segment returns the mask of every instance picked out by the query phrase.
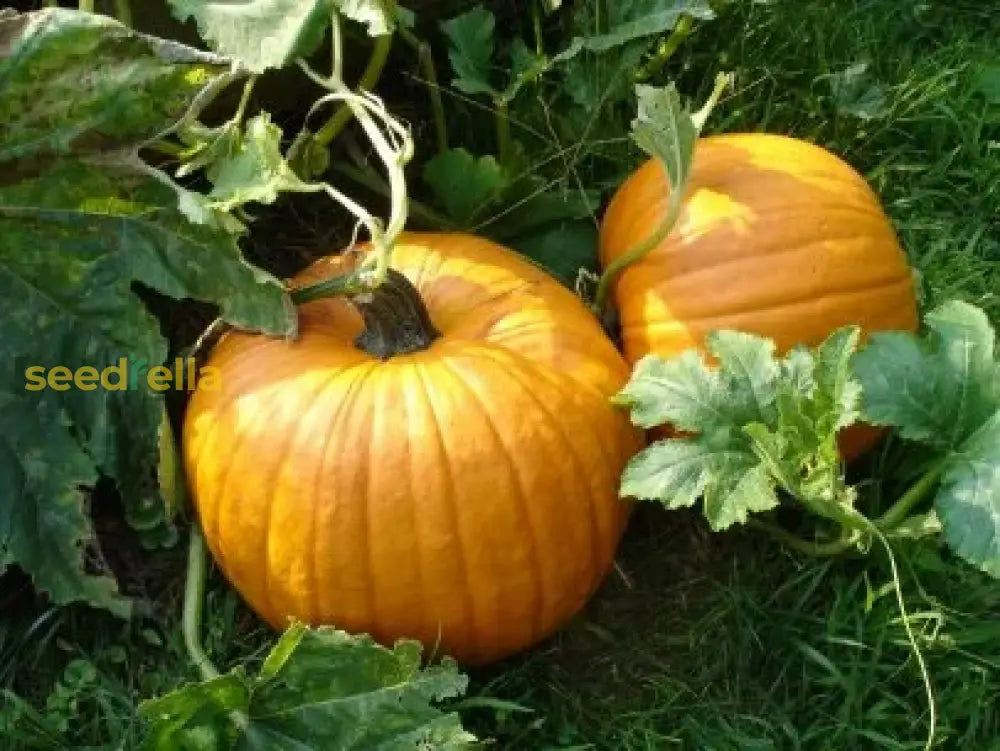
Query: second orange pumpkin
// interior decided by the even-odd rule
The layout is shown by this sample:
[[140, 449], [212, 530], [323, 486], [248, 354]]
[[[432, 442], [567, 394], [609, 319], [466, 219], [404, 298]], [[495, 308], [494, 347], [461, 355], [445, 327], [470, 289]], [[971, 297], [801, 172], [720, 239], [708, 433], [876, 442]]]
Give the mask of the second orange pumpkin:
[[[892, 226], [871, 189], [856, 171], [833, 154], [813, 144], [783, 136], [764, 134], [734, 134], [703, 138], [697, 143], [685, 205], [671, 234], [641, 260], [623, 270], [613, 288], [620, 315], [624, 355], [631, 364], [650, 352], [669, 358], [691, 348], [703, 349], [705, 334], [720, 328], [743, 330], [771, 337], [782, 352], [798, 344], [817, 345], [835, 328], [856, 323], [865, 331], [893, 329], [915, 330], [918, 319], [910, 269]], [[612, 199], [601, 228], [601, 261], [606, 265], [650, 235], [666, 215], [670, 190], [663, 167], [651, 159], [627, 180]], [[870, 438], [855, 439], [844, 454], [855, 455]]]

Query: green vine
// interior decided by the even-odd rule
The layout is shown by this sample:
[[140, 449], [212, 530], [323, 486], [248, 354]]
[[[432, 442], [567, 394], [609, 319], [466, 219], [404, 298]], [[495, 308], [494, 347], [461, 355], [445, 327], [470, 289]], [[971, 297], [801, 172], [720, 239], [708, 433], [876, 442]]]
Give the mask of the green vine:
[[428, 43], [420, 39], [409, 30], [401, 26], [396, 30], [401, 38], [416, 52], [419, 64], [429, 96], [434, 127], [436, 148], [439, 154], [448, 150], [448, 132], [440, 86], [438, 82], [432, 50]]
[[[182, 630], [185, 646], [189, 657], [201, 676], [202, 680], [209, 681], [220, 677], [220, 672], [205, 652], [201, 640], [201, 633], [207, 565], [207, 557], [205, 541], [197, 522], [191, 524], [182, 617]], [[249, 726], [249, 719], [243, 712], [233, 711], [229, 716], [236, 727], [244, 731]]]
[[[376, 38], [369, 61], [357, 85], [357, 89], [370, 92], [378, 83], [392, 47], [393, 34], [389, 33]], [[316, 133], [314, 137], [314, 142], [321, 146], [327, 146], [335, 139], [354, 116], [351, 106], [345, 105], [340, 107]]]

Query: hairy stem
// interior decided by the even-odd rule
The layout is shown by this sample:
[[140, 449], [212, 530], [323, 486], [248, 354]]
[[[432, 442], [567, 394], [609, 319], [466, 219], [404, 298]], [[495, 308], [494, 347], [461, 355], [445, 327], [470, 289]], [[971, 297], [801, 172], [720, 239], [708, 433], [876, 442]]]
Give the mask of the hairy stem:
[[540, 6], [542, 5], [543, 0], [539, 0], [532, 4], [532, 24], [535, 46], [535, 52], [538, 57], [544, 56], [544, 43], [542, 29]]
[[185, 147], [171, 141], [161, 140], [147, 144], [145, 148], [167, 156], [180, 157], [186, 151]]
[[410, 30], [400, 26], [397, 31], [403, 40], [415, 50], [430, 100], [437, 152], [442, 153], [448, 149], [448, 132], [440, 86], [437, 79], [433, 55], [430, 45], [413, 34]]
[[299, 305], [325, 298], [347, 294], [354, 294], [364, 291], [365, 285], [354, 271], [344, 274], [329, 278], [313, 284], [292, 290], [290, 296], [294, 304]]
[[207, 566], [207, 559], [204, 539], [197, 523], [192, 523], [190, 531], [187, 571], [183, 607], [182, 628], [184, 641], [189, 657], [197, 668], [204, 681], [219, 677], [220, 673], [205, 652], [202, 646], [200, 634]]
[[661, 243], [671, 232], [683, 206], [683, 198], [681, 192], [676, 190], [671, 192], [667, 214], [655, 231], [644, 240], [610, 263], [601, 276], [595, 295], [593, 310], [598, 316], [602, 316], [606, 307], [612, 284], [621, 272], [630, 265], [640, 260]]
[[933, 465], [881, 516], [874, 523], [880, 530], [892, 530], [906, 520], [911, 510], [923, 500], [924, 500], [937, 484], [946, 466], [946, 461], [942, 459]]
[[[372, 90], [377, 84], [382, 73], [392, 46], [393, 33], [377, 36], [367, 65], [356, 87], [363, 90]], [[315, 142], [323, 146], [329, 145], [350, 121], [354, 115], [350, 105], [343, 105], [319, 128], [314, 137]]]
[[244, 85], [244, 88], [240, 98], [236, 112], [233, 117], [232, 120], [238, 124], [242, 123], [247, 107], [255, 85], [257, 81], [257, 75], [250, 75]]
[[748, 524], [752, 527], [765, 532], [781, 543], [798, 552], [817, 557], [830, 557], [839, 555], [850, 549], [859, 539], [858, 533], [854, 530], [844, 530], [840, 537], [830, 541], [822, 542], [813, 541], [802, 538], [775, 524], [758, 519], [750, 519]]
[[[191, 524], [182, 618], [182, 629], [184, 641], [189, 656], [205, 682], [220, 677], [220, 673], [203, 649], [200, 637], [207, 566], [207, 559], [205, 541], [197, 522]], [[229, 713], [230, 720], [241, 730], [246, 730], [250, 721], [244, 713], [235, 710]]]

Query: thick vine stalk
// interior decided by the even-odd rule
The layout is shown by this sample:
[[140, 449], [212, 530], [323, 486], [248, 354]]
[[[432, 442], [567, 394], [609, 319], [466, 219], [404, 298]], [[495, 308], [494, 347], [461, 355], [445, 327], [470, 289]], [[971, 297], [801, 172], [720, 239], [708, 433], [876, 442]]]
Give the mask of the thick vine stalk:
[[[592, 310], [599, 316], [603, 315], [613, 283], [624, 269], [642, 259], [668, 237], [680, 215], [683, 205], [685, 185], [670, 185], [667, 211], [662, 221], [650, 235], [610, 263], [599, 279]], [[702, 129], [707, 118], [718, 102], [726, 88], [732, 84], [732, 74], [720, 73], [716, 78], [714, 87], [704, 106], [698, 112], [691, 114], [691, 119], [697, 131]]]
[[434, 60], [430, 45], [425, 41], [419, 38], [406, 28], [401, 26], [397, 32], [401, 37], [416, 53], [425, 84], [428, 89], [434, 127], [437, 152], [442, 153], [448, 150], [448, 139], [447, 124], [440, 86], [438, 82]]
[[209, 680], [219, 677], [220, 673], [205, 652], [201, 643], [200, 629], [202, 620], [207, 561], [205, 542], [197, 523], [192, 523], [190, 532], [187, 575], [185, 589], [182, 622], [182, 629], [185, 646], [191, 660], [204, 680]]
[[[197, 522], [192, 522], [190, 529], [189, 547], [182, 617], [182, 630], [185, 646], [189, 656], [204, 681], [209, 681], [220, 677], [220, 672], [205, 652], [201, 640], [201, 632], [207, 565], [207, 558], [205, 541]], [[242, 730], [247, 728], [249, 720], [245, 714], [234, 710], [229, 716], [234, 725]]]
[[[378, 82], [386, 63], [392, 46], [393, 34], [389, 33], [376, 38], [369, 61], [357, 85], [360, 90], [372, 90]], [[354, 114], [350, 107], [345, 105], [338, 109], [334, 114], [315, 134], [314, 141], [321, 146], [329, 145], [350, 121]]]

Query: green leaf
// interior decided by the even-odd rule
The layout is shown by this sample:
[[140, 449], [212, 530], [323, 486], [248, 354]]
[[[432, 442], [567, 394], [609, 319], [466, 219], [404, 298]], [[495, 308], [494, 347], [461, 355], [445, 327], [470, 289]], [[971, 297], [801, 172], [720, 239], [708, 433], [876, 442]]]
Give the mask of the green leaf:
[[623, 474], [620, 494], [624, 497], [660, 501], [668, 510], [693, 506], [699, 497], [705, 496], [704, 512], [713, 530], [723, 530], [738, 522], [745, 523], [749, 513], [767, 511], [778, 505], [774, 482], [756, 457], [747, 450], [746, 444], [738, 439], [729, 442], [669, 439], [655, 443], [641, 452], [629, 462]]
[[98, 477], [93, 461], [70, 433], [70, 421], [53, 398], [34, 403], [17, 398], [4, 383], [0, 388], [0, 485], [3, 495], [0, 505], [0, 570], [15, 562], [31, 574], [37, 585], [49, 591], [56, 602], [83, 600], [105, 608], [118, 615], [127, 616], [131, 610], [130, 603], [119, 595], [116, 584], [106, 571], [86, 575], [83, 570], [82, 549], [92, 547], [93, 535], [89, 519], [84, 512], [85, 498], [80, 488], [94, 485]]
[[638, 100], [638, 114], [632, 123], [632, 137], [647, 154], [656, 158], [663, 164], [673, 191], [682, 191], [688, 180], [698, 130], [690, 113], [681, 103], [676, 87], [672, 83], [666, 87], [659, 88], [646, 85], [636, 85]]
[[720, 331], [709, 334], [706, 343], [708, 351], [720, 361], [719, 369], [709, 367], [695, 350], [691, 350], [667, 361], [653, 354], [639, 360], [629, 382], [613, 401], [631, 408], [633, 423], [645, 428], [667, 423], [682, 431], [709, 433], [755, 422], [773, 421], [779, 365], [774, 359], [774, 343], [767, 339], [735, 331]]
[[474, 218], [496, 202], [507, 183], [503, 170], [493, 156], [475, 157], [463, 148], [454, 148], [437, 155], [426, 163], [423, 173], [424, 180], [448, 215], [461, 227], [468, 227]]
[[[139, 162], [138, 147], [171, 128], [201, 91], [225, 71], [199, 53], [133, 33], [104, 16], [49, 10], [0, 20], [0, 98], [5, 105], [32, 95], [38, 100], [0, 125], [0, 168], [8, 178], [0, 183], [0, 298], [9, 302], [0, 308], [0, 422], [0, 568], [17, 562], [56, 603], [82, 600], [123, 615], [127, 610], [103, 566], [86, 513], [86, 491], [101, 473], [117, 481], [128, 519], [149, 543], [170, 541], [156, 470], [163, 410], [163, 397], [142, 383], [139, 368], [160, 365], [167, 356], [167, 344], [133, 288], [136, 283], [175, 298], [194, 298], [218, 304], [222, 316], [236, 326], [283, 334], [294, 332], [293, 312], [278, 281], [245, 263], [232, 235], [216, 227], [190, 225], [178, 207], [179, 190], [168, 177]], [[40, 377], [41, 390], [28, 390], [27, 368], [65, 367], [72, 375], [85, 366], [99, 371], [126, 362], [120, 391], [90, 382], [84, 388], [65, 383], [56, 391]], [[113, 123], [94, 116], [116, 93], [127, 106]], [[37, 92], [61, 97], [58, 107]], [[166, 81], [178, 89], [167, 96]], [[121, 375], [108, 380], [117, 387]]]
[[767, 511], [778, 505], [777, 486], [815, 512], [832, 519], [843, 519], [855, 497], [844, 481], [836, 444], [838, 429], [854, 421], [858, 404], [858, 387], [851, 377], [849, 363], [860, 334], [855, 327], [834, 332], [817, 350], [795, 349], [781, 360], [775, 358], [773, 341], [750, 334], [723, 330], [709, 335], [706, 346], [719, 366], [712, 368], [693, 349], [669, 360], [649, 355], [638, 362], [629, 382], [613, 401], [630, 409], [633, 423], [646, 429], [664, 423], [694, 436], [664, 440], [646, 449], [630, 462], [623, 476], [621, 494], [663, 502], [669, 509], [693, 505], [699, 496], [704, 496], [704, 512], [713, 529], [724, 529], [735, 523], [745, 523], [750, 513]]
[[721, 384], [727, 396], [729, 409], [733, 417], [741, 424], [758, 421], [769, 421], [773, 419], [778, 379], [781, 374], [781, 366], [774, 356], [775, 346], [772, 340], [747, 333], [731, 331], [711, 332], [706, 339], [706, 346], [709, 352], [718, 359]]
[[996, 335], [983, 311], [967, 303], [951, 301], [925, 315], [926, 332], [922, 338], [902, 333], [874, 335], [870, 344], [856, 356], [854, 366], [864, 387], [864, 411], [867, 420], [895, 427], [903, 438], [932, 446], [944, 464], [940, 486], [934, 502], [948, 545], [961, 557], [995, 577], [1000, 578], [1000, 362], [997, 358]]
[[813, 373], [815, 384], [814, 400], [817, 420], [827, 420], [822, 426], [822, 433], [832, 433], [857, 422], [860, 415], [861, 385], [854, 377], [851, 362], [860, 341], [860, 329], [856, 326], [842, 328], [832, 333], [819, 348], [817, 361]]
[[[257, 678], [248, 678], [239, 670], [205, 683], [191, 685], [140, 705], [140, 712], [152, 727], [143, 747], [147, 751], [166, 751], [178, 748], [233, 749], [327, 749], [331, 751], [401, 751], [418, 748], [455, 750], [471, 748], [476, 738], [463, 730], [457, 715], [436, 709], [433, 704], [462, 695], [468, 683], [450, 660], [421, 670], [419, 643], [403, 641], [390, 650], [377, 644], [366, 636], [352, 636], [328, 627], [312, 630], [297, 624], [289, 628], [273, 648]], [[244, 726], [238, 729], [229, 718], [234, 711], [244, 715]]]
[[493, 14], [478, 4], [470, 10], [441, 24], [442, 30], [450, 41], [449, 58], [455, 77], [452, 83], [459, 90], [467, 94], [478, 94], [483, 93], [493, 95], [497, 93], [490, 82], [492, 61], [495, 47], [494, 35], [495, 21]]
[[391, 33], [400, 17], [406, 18], [407, 10], [398, 7], [395, 15], [391, 12], [389, 0], [331, 0], [332, 4], [344, 16], [367, 27], [368, 35], [373, 36], [381, 36]]
[[57, 155], [89, 155], [128, 145], [137, 145], [153, 139], [173, 124], [207, 83], [226, 72], [228, 64], [214, 56], [171, 42], [140, 36], [106, 16], [54, 9], [0, 18], [0, 147], [0, 163], [18, 159], [40, 159]]
[[1000, 408], [998, 411], [964, 442], [948, 461], [935, 502], [935, 508], [944, 530], [945, 539], [951, 549], [968, 562], [978, 567], [995, 578], [1000, 578]]
[[512, 43], [509, 51], [511, 63], [510, 80], [499, 98], [504, 102], [511, 102], [524, 86], [536, 80], [550, 68], [550, 62], [544, 55], [540, 55], [528, 48], [522, 38], [518, 37]]
[[[330, 22], [330, 0], [168, 0], [174, 14], [181, 21], [194, 19], [201, 35], [216, 51], [240, 61], [251, 72], [260, 73], [270, 68], [280, 68], [301, 57], [306, 57], [317, 49]], [[373, 3], [347, 0], [335, 4], [349, 8], [356, 15], [372, 7]]]
[[140, 703], [140, 713], [150, 726], [150, 730], [141, 748], [153, 750], [182, 749], [194, 751], [215, 751], [234, 747], [238, 733], [230, 720], [229, 713], [235, 711], [246, 712], [249, 705], [250, 695], [248, 683], [240, 670], [235, 670], [231, 673], [199, 684], [191, 684], [164, 696]]
[[646, 429], [667, 423], [682, 431], [709, 432], [729, 424], [728, 405], [729, 396], [723, 387], [718, 372], [707, 366], [696, 351], [690, 350], [668, 360], [656, 355], [647, 355], [638, 361], [628, 383], [613, 399], [615, 404], [630, 407], [633, 424]]
[[601, 53], [618, 48], [633, 41], [669, 32], [683, 15], [688, 15], [697, 20], [711, 20], [715, 15], [707, 0], [617, 0], [607, 6], [608, 11], [607, 20], [602, 23], [593, 10], [584, 6], [587, 16], [577, 24], [589, 29], [597, 27], [601, 29], [574, 38], [568, 48], [554, 58], [555, 62], [568, 62], [584, 51]]
[[888, 87], [870, 78], [867, 62], [859, 62], [841, 71], [820, 76], [817, 80], [826, 80], [829, 84], [833, 101], [838, 112], [866, 120], [880, 119], [889, 114], [890, 108], [887, 100]]
[[984, 312], [966, 303], [955, 301], [944, 304], [926, 316], [927, 335], [921, 340], [902, 332], [875, 333], [867, 347], [855, 357], [854, 367], [864, 389], [864, 411], [867, 422], [895, 426], [903, 438], [926, 443], [942, 450], [954, 449], [988, 420], [1000, 405], [1000, 367], [995, 360], [995, 335]]
[[293, 171], [281, 152], [282, 129], [270, 122], [270, 116], [265, 112], [257, 115], [247, 122], [244, 131], [224, 154], [220, 154], [207, 166], [206, 174], [213, 186], [209, 196], [211, 206], [220, 211], [228, 212], [235, 208], [251, 202], [272, 204], [283, 191], [304, 191], [310, 189]]

